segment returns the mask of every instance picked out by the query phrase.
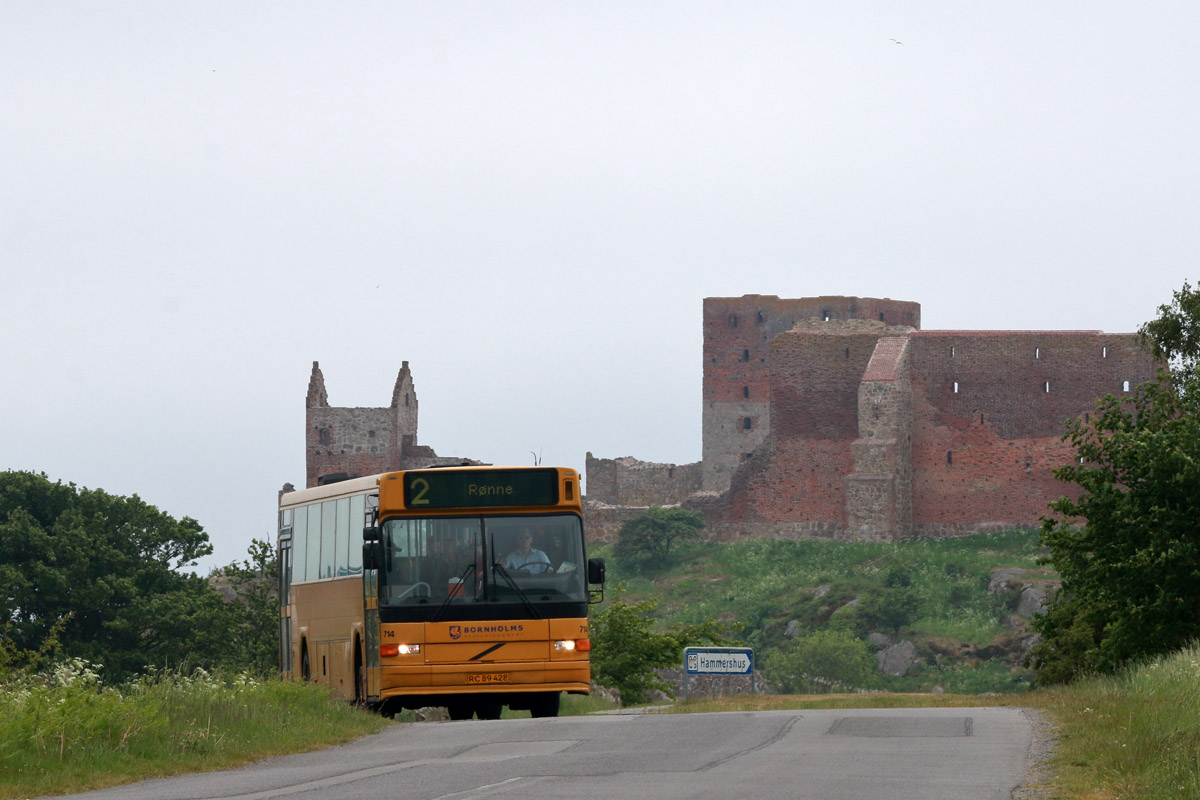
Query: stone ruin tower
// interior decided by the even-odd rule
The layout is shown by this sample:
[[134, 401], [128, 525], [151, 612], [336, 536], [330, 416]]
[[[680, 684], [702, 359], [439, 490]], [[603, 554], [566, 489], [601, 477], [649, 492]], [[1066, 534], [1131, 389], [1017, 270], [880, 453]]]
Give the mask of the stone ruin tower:
[[418, 403], [408, 362], [403, 361], [394, 386], [390, 406], [378, 408], [330, 407], [322, 373], [318, 362], [314, 360], [306, 400], [306, 487], [315, 487], [322, 476], [340, 474], [351, 477], [434, 465], [463, 463], [463, 458], [439, 458], [433, 449], [417, 444]]

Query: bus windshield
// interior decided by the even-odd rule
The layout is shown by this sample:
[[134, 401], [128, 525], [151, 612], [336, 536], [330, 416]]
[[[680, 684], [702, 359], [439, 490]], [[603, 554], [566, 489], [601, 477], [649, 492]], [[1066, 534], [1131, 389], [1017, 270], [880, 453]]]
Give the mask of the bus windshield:
[[383, 524], [384, 559], [380, 576], [379, 599], [381, 606], [403, 607], [436, 604], [462, 605], [503, 601], [530, 603], [549, 602], [587, 602], [581, 522], [575, 514], [525, 516], [487, 516], [390, 519]]

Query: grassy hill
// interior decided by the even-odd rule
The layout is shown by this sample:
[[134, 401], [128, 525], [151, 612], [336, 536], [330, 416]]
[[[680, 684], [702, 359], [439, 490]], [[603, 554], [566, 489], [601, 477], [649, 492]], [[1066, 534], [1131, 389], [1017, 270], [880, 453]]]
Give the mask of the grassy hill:
[[[770, 677], [795, 672], [799, 650], [811, 651], [802, 664], [808, 677], [842, 682], [830, 688], [928, 692], [936, 686], [951, 692], [1011, 692], [1026, 688], [1031, 676], [1020, 664], [1032, 634], [1027, 619], [1016, 614], [1023, 588], [1052, 589], [1056, 575], [1038, 562], [1037, 531], [1023, 530], [951, 539], [923, 539], [896, 543], [768, 540], [751, 540], [723, 544], [690, 542], [677, 546], [666, 563], [633, 565], [615, 560], [609, 547], [593, 547], [594, 554], [608, 557], [610, 587], [623, 581], [629, 600], [658, 596], [657, 612], [663, 624], [696, 623], [710, 617], [728, 623], [733, 639], [755, 649], [757, 662]], [[903, 677], [878, 674], [874, 668], [875, 652], [884, 646], [881, 633], [891, 642], [912, 641], [918, 661]], [[867, 654], [872, 666], [869, 675], [820, 665], [819, 645], [833, 641]], [[839, 661], [832, 653], [826, 662]]]

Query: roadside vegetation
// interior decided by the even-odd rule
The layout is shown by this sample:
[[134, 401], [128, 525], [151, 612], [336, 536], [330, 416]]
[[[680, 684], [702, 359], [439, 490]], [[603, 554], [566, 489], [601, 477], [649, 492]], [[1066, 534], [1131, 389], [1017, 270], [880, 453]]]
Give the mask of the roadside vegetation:
[[0, 692], [0, 798], [17, 798], [77, 792], [167, 775], [237, 766], [268, 756], [307, 751], [348, 741], [390, 725], [384, 718], [357, 710], [312, 684], [259, 679], [247, 674], [223, 676], [202, 670], [150, 672], [119, 685], [105, 685], [93, 665], [77, 658], [57, 663], [46, 672], [9, 674]]
[[[1053, 589], [1057, 577], [1052, 568], [1038, 561], [1043, 554], [1035, 529], [950, 539], [897, 542], [852, 542], [755, 540], [727, 543], [684, 541], [677, 544], [669, 558], [629, 562], [602, 546], [592, 550], [611, 557], [610, 580], [624, 587], [627, 602], [649, 604], [662, 630], [707, 627], [723, 635], [727, 643], [753, 647], [757, 664], [773, 688], [782, 692], [929, 691], [936, 687], [956, 693], [1008, 693], [1027, 690], [1035, 675], [1022, 664], [1033, 633], [1029, 619], [1016, 614], [1023, 588]], [[889, 643], [913, 642], [915, 663], [902, 676], [884, 675], [877, 670], [877, 653], [884, 645], [884, 636]], [[998, 571], [1007, 569], [1008, 581], [997, 580]]]

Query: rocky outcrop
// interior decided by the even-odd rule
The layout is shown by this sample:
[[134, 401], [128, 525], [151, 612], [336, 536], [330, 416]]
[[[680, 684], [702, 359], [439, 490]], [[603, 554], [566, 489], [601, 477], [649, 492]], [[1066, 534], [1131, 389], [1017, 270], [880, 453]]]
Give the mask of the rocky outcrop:
[[878, 671], [884, 674], [897, 677], [904, 676], [917, 661], [915, 644], [908, 640], [902, 640], [896, 644], [889, 646], [877, 653]]

